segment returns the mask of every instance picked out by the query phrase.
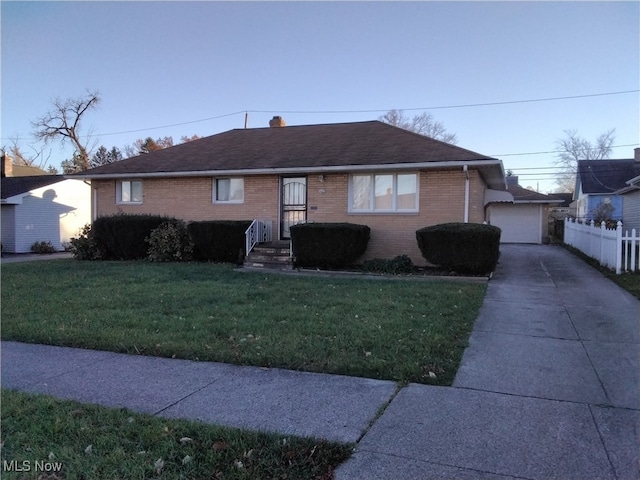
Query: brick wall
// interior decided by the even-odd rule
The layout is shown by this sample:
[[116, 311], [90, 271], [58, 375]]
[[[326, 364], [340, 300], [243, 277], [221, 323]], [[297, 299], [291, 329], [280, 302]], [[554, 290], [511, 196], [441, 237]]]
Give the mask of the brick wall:
[[[307, 220], [317, 222], [348, 222], [367, 225], [371, 228], [371, 238], [368, 249], [362, 260], [378, 257], [391, 258], [397, 255], [408, 254], [417, 265], [425, 263], [419, 251], [415, 237], [415, 230], [426, 226], [448, 222], [462, 222], [464, 218], [465, 175], [462, 169], [420, 172], [419, 193], [419, 212], [400, 214], [348, 214], [348, 174], [308, 175]], [[187, 220], [210, 220], [214, 219], [241, 220], [256, 218], [267, 218], [273, 220], [274, 232], [278, 230], [279, 180], [278, 175], [245, 176], [245, 196], [243, 204], [216, 204], [212, 203], [213, 179], [209, 177], [196, 177], [165, 179], [143, 179], [143, 205], [116, 205], [116, 181], [92, 181], [96, 192], [98, 216], [119, 213], [149, 213], [173, 216]], [[470, 169], [470, 199], [469, 222], [480, 223], [484, 222], [484, 194], [486, 186], [477, 171]]]
[[279, 177], [274, 175], [244, 177], [245, 191], [244, 204], [222, 204], [213, 202], [213, 177], [186, 177], [167, 179], [143, 179], [143, 202], [139, 205], [116, 204], [116, 180], [91, 181], [96, 192], [98, 216], [110, 215], [122, 212], [128, 214], [145, 213], [172, 216], [186, 220], [244, 220], [256, 218], [267, 218], [276, 221], [278, 217], [278, 193]]

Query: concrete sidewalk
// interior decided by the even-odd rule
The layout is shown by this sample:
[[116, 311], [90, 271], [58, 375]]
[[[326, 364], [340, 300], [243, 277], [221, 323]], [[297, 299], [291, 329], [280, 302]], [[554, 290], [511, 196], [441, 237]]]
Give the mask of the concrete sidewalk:
[[2, 254], [0, 260], [0, 264], [19, 263], [24, 262], [39, 261], [43, 261], [61, 259], [66, 259], [73, 258], [73, 254], [69, 252], [57, 252], [50, 254], [38, 254], [26, 253], [20, 254], [6, 253]]
[[500, 264], [493, 278], [453, 387], [437, 387], [412, 384], [398, 391], [395, 383], [368, 379], [128, 355], [2, 341], [2, 387], [140, 411], [161, 416], [189, 418], [217, 424], [358, 443], [353, 457], [336, 471], [336, 479], [390, 480], [445, 479], [640, 479], [639, 453], [640, 449], [640, 302], [560, 247], [503, 245]]

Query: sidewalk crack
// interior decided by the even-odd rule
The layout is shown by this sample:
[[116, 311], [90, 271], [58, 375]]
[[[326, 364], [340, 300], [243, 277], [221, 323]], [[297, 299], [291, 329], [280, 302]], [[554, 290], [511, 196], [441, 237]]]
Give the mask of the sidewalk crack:
[[396, 397], [399, 393], [406, 385], [400, 384], [402, 383], [397, 383], [396, 388], [388, 400], [381, 405], [374, 416], [369, 422], [361, 434], [357, 439], [355, 443], [358, 444], [362, 439], [371, 429], [375, 423], [379, 420], [391, 403]]
[[198, 393], [212, 385], [221, 379], [217, 378], [210, 382], [180, 398], [153, 413], [154, 416], [156, 416], [176, 405], [182, 401]]

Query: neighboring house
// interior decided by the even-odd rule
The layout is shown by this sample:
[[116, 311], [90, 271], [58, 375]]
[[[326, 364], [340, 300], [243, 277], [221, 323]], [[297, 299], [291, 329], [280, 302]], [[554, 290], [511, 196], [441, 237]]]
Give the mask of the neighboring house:
[[501, 243], [530, 243], [539, 244], [548, 242], [548, 219], [550, 210], [553, 205], [561, 204], [562, 200], [555, 198], [524, 188], [519, 185], [517, 176], [507, 176], [507, 195], [502, 194], [502, 198], [491, 203], [488, 208], [488, 222], [502, 229]]
[[[625, 232], [635, 228], [637, 233], [640, 233], [640, 175], [627, 181], [626, 186], [615, 192], [618, 195], [622, 196], [623, 214], [622, 216], [623, 230]], [[636, 149], [636, 156], [639, 155], [640, 149]]]
[[506, 190], [502, 161], [377, 121], [285, 127], [281, 117], [273, 117], [270, 128], [236, 129], [75, 174], [71, 177], [91, 180], [94, 215], [149, 213], [173, 216], [186, 220], [240, 220], [265, 219], [271, 222], [275, 239], [288, 239], [290, 226], [300, 222], [348, 222], [367, 225], [372, 229], [369, 247], [362, 260], [375, 257], [388, 258], [407, 253], [415, 263], [425, 263], [417, 246], [415, 231], [425, 226], [448, 222], [467, 222], [482, 223], [487, 220], [485, 196], [489, 190]]
[[32, 176], [47, 175], [47, 172], [37, 167], [14, 164], [9, 154], [3, 153], [1, 159], [1, 177], [17, 177]]
[[575, 193], [576, 215], [579, 220], [592, 221], [594, 214], [602, 204], [611, 204], [611, 220], [623, 220], [623, 197], [616, 192], [627, 187], [627, 181], [640, 176], [640, 149], [635, 149], [635, 158], [631, 159], [599, 160], [584, 160], [578, 161]]
[[58, 250], [63, 250], [65, 242], [76, 236], [81, 228], [91, 221], [90, 198], [90, 186], [82, 181], [67, 179], [59, 175], [44, 175], [41, 176], [5, 177], [1, 178], [1, 239], [3, 252], [20, 253], [30, 252], [31, 247], [35, 242], [48, 241]]
[[574, 210], [571, 205], [573, 200], [573, 193], [551, 193], [547, 195], [553, 199], [562, 201], [556, 204], [551, 207], [550, 215], [554, 218], [560, 220], [564, 220], [568, 217], [575, 217], [576, 212]]

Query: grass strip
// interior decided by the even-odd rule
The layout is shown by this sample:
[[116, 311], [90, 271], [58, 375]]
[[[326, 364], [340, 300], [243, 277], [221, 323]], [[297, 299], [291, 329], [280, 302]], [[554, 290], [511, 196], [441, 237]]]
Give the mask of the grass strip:
[[2, 389], [2, 420], [1, 477], [8, 480], [42, 480], [177, 479], [308, 479], [323, 480], [333, 478], [333, 469], [350, 457], [353, 446], [312, 439], [253, 432], [209, 425], [185, 420], [170, 420], [131, 412], [124, 409], [112, 409], [69, 401], [63, 401], [41, 395], [31, 395]]

